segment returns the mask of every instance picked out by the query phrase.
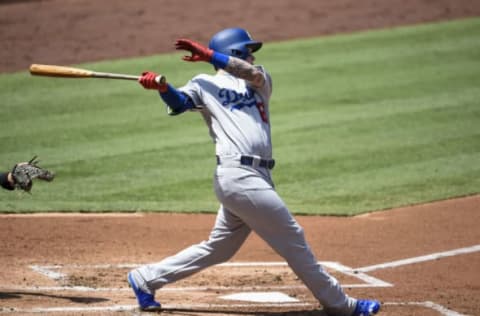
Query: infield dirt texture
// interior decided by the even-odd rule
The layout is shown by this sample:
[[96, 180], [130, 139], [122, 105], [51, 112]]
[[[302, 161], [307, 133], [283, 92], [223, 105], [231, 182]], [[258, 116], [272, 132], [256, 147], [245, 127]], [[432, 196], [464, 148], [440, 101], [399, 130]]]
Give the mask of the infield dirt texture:
[[[144, 56], [173, 51], [173, 41], [179, 37], [188, 37], [205, 43], [212, 33], [229, 26], [244, 26], [257, 38], [267, 42], [421, 23], [480, 16], [480, 2], [469, 0], [445, 1], [413, 0], [263, 1], [162, 1], [66, 0], [35, 1], [0, 1], [0, 72], [26, 71], [31, 63], [70, 64], [127, 57]], [[0, 314], [17, 315], [36, 314], [73, 315], [139, 315], [134, 297], [126, 283], [126, 271], [138, 264], [157, 261], [184, 248], [207, 238], [215, 215], [158, 214], [41, 214], [37, 215], [0, 215]], [[480, 315], [480, 195], [347, 218], [297, 216], [317, 257], [344, 285], [347, 293], [356, 297], [378, 298], [385, 304], [380, 315], [402, 316], [419, 315]], [[166, 315], [325, 315], [314, 299], [276, 255], [257, 236], [252, 235], [229, 265], [209, 269], [192, 278], [170, 286], [156, 296], [166, 306]], [[290, 302], [258, 302], [222, 299], [224, 295], [239, 293], [281, 293], [290, 297]]]

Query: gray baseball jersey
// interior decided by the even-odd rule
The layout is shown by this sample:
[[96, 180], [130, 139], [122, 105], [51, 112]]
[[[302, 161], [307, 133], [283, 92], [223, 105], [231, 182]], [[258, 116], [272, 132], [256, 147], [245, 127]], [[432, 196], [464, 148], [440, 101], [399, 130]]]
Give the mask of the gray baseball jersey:
[[336, 279], [329, 275], [318, 263], [305, 239], [302, 228], [293, 217], [282, 200], [274, 189], [270, 171], [266, 168], [255, 166], [247, 166], [240, 164], [240, 155], [254, 155], [269, 160], [272, 156], [272, 151], [268, 109], [272, 87], [269, 75], [260, 67], [266, 79], [264, 86], [257, 90], [245, 81], [220, 70], [215, 76], [205, 75], [196, 76], [183, 87], [179, 89], [189, 95], [197, 106], [202, 107], [201, 112], [210, 130], [211, 135], [216, 145], [216, 153], [220, 160], [214, 174], [214, 187], [216, 195], [221, 204], [218, 213], [216, 221], [208, 240], [192, 246], [158, 263], [144, 265], [132, 271], [136, 284], [144, 291], [152, 294], [165, 285], [179, 280], [208, 267], [228, 260], [233, 256], [253, 230], [287, 261], [292, 269], [324, 307], [332, 313], [342, 315], [351, 315], [355, 307], [356, 301], [345, 294]]
[[268, 159], [272, 159], [272, 151], [268, 109], [270, 96], [272, 91], [270, 78], [262, 67], [257, 67], [264, 72], [267, 79], [265, 85], [260, 89], [253, 89], [246, 81], [237, 78], [224, 71], [220, 71], [214, 76], [204, 74], [196, 76], [183, 87], [179, 89], [191, 97], [196, 106], [203, 108], [201, 112], [210, 130], [210, 134], [216, 145], [216, 154], [221, 157], [229, 157], [237, 155], [256, 155]]

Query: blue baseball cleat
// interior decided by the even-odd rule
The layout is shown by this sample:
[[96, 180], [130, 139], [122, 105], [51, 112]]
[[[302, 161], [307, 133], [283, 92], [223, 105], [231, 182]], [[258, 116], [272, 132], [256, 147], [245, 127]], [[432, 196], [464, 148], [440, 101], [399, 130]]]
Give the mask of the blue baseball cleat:
[[128, 272], [128, 282], [132, 288], [134, 292], [138, 302], [141, 310], [146, 311], [157, 311], [161, 310], [161, 304], [155, 301], [153, 295], [146, 293], [139, 288], [136, 284], [132, 275], [132, 272]]
[[352, 315], [353, 316], [370, 316], [376, 314], [380, 309], [380, 304], [378, 301], [372, 300], [357, 300], [357, 302], [355, 310]]

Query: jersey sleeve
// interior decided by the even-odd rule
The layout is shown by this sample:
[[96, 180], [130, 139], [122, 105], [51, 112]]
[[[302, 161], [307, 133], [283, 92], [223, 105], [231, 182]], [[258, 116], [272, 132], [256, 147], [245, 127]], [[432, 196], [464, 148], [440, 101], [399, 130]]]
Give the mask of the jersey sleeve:
[[193, 101], [194, 105], [197, 109], [203, 107], [204, 103], [202, 99], [202, 88], [201, 90], [202, 75], [198, 75], [190, 80], [187, 84], [182, 87], [181, 86], [178, 90], [186, 94]]
[[[183, 94], [186, 98], [186, 102], [187, 106], [181, 106], [176, 109], [172, 106], [169, 105], [169, 102], [164, 102], [166, 103], [167, 113], [168, 115], [173, 116], [183, 113], [188, 110], [189, 111], [197, 111], [203, 109], [203, 102], [201, 96], [201, 89], [199, 83], [199, 78], [203, 75], [199, 75], [191, 79], [185, 86], [176, 89], [177, 93]], [[164, 97], [161, 93], [162, 98], [165, 101]]]

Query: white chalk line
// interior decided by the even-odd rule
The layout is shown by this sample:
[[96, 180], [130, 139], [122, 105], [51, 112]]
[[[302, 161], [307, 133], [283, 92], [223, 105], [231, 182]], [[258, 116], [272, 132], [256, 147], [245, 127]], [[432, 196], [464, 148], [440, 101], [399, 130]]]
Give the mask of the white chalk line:
[[[307, 303], [279, 303], [235, 304], [201, 304], [162, 304], [162, 310], [167, 311], [181, 310], [190, 311], [204, 312], [219, 310], [228, 310], [246, 308], [307, 308], [312, 308], [318, 305], [315, 304]], [[0, 307], [0, 313], [52, 313], [59, 312], [57, 313], [74, 312], [114, 312], [139, 311], [138, 305], [114, 305], [112, 306], [106, 306], [72, 307], [68, 306], [64, 307], [40, 307], [28, 309], [16, 308]]]
[[[348, 276], [353, 277], [359, 279], [365, 283], [365, 284], [350, 285], [346, 284], [341, 286], [348, 288], [351, 287], [393, 287], [393, 284], [384, 281], [374, 277], [368, 275], [362, 272], [356, 272], [351, 268], [335, 262], [324, 262], [323, 265], [330, 268], [340, 272]], [[361, 286], [360, 285], [365, 285]]]
[[[277, 286], [273, 285], [271, 286], [217, 286], [195, 287], [170, 287], [166, 286], [161, 289], [161, 292], [201, 292], [240, 291], [244, 292], [251, 291], [270, 291], [306, 289], [306, 286], [302, 285], [281, 285]], [[102, 287], [96, 288], [81, 286], [37, 286], [29, 287], [11, 286], [7, 287], [1, 286], [0, 291], [26, 292], [30, 292], [34, 293], [39, 292], [63, 292], [67, 291], [78, 292], [129, 292], [132, 290], [126, 287], [116, 288]], [[384, 285], [366, 284], [342, 284], [343, 287], [348, 288], [364, 288], [385, 287]]]
[[[435, 260], [442, 258], [480, 251], [480, 244], [475, 246], [463, 248], [395, 261], [353, 269], [335, 262], [319, 262], [320, 264], [346, 274], [363, 280], [366, 284], [358, 285], [354, 284], [350, 285], [344, 285], [345, 287], [376, 286], [393, 286], [390, 284], [365, 274], [366, 272]], [[116, 311], [127, 311], [137, 309], [137, 305], [113, 305], [115, 306], [95, 307], [67, 307], [35, 308], [30, 310], [13, 308], [1, 308], [0, 312], [23, 312], [36, 313], [61, 312], [73, 312], [77, 311], [81, 312]], [[433, 302], [428, 301], [424, 302], [387, 302], [383, 305], [400, 306], [422, 306], [436, 311], [445, 316], [468, 316], [456, 312]], [[46, 290], [56, 290], [101, 291], [125, 291], [130, 289], [124, 288], [99, 288], [77, 287], [32, 287], [31, 290], [45, 291]], [[255, 304], [240, 304], [242, 305], [228, 304], [219, 305], [211, 304], [195, 304], [191, 305], [176, 305], [176, 307], [169, 306], [171, 309], [218, 308], [226, 308], [255, 307]], [[62, 279], [65, 275], [51, 270], [64, 268], [67, 266], [56, 265], [54, 266], [30, 266], [33, 270], [55, 280]], [[224, 267], [269, 266], [286, 266], [286, 262], [243, 262], [233, 263], [225, 263], [217, 266]], [[135, 268], [139, 264], [126, 264], [116, 265], [107, 264], [103, 265], [92, 265], [88, 266], [74, 265], [67, 267], [80, 268]], [[211, 287], [183, 287], [173, 288], [165, 287], [161, 291], [185, 291], [190, 290], [194, 291], [211, 290], [215, 289]], [[222, 289], [247, 291], [248, 290], [258, 290], [262, 287], [216, 287], [216, 291]], [[295, 288], [296, 286], [271, 286], [264, 289], [284, 289]], [[284, 307], [291, 307], [298, 304], [280, 304]], [[308, 303], [300, 303], [307, 307], [312, 305]], [[270, 304], [269, 306], [277, 306], [277, 304]], [[269, 307], [262, 303], [262, 307]], [[165, 309], [170, 308], [166, 304]]]
[[[64, 279], [68, 276], [63, 273], [54, 270], [67, 269], [81, 269], [85, 270], [94, 269], [133, 269], [141, 266], [141, 264], [129, 263], [125, 264], [106, 264], [84, 265], [73, 264], [69, 265], [30, 265], [29, 267], [36, 272], [56, 281]], [[282, 267], [287, 266], [287, 262], [228, 262], [220, 264], [214, 266], [217, 267], [257, 267], [255, 266], [264, 267]], [[322, 264], [328, 264], [328, 262], [322, 262]]]
[[426, 301], [424, 302], [389, 302], [383, 303], [383, 305], [390, 306], [420, 306], [434, 310], [445, 316], [469, 316], [467, 315], [458, 313], [443, 306], [430, 301]]
[[48, 277], [49, 278], [55, 280], [60, 280], [64, 278], [65, 278], [65, 274], [59, 272], [53, 271], [54, 270], [50, 267], [48, 266], [44, 267], [46, 266], [31, 265], [30, 268], [34, 271]]
[[6, 314], [7, 313], [22, 313], [26, 314], [35, 313], [62, 313], [83, 312], [81, 313], [90, 312], [115, 312], [132, 311], [138, 309], [138, 305], [112, 305], [114, 306], [90, 307], [40, 307], [28, 309], [20, 308], [16, 308], [0, 307], [0, 313]]
[[107, 212], [103, 213], [75, 212], [62, 213], [54, 212], [45, 212], [43, 213], [20, 213], [4, 214], [0, 214], [0, 218], [44, 218], [57, 217], [55, 218], [62, 217], [76, 217], [87, 218], [85, 217], [94, 218], [104, 218], [117, 217], [121, 218], [126, 217], [144, 217], [146, 213], [138, 212], [127, 212], [123, 213], [113, 212], [109, 213]]
[[480, 251], [480, 245], [473, 246], [442, 252], [435, 253], [427, 255], [394, 261], [375, 265], [368, 266], [357, 268], [353, 271], [358, 272], [368, 272], [382, 269], [391, 268], [423, 262], [436, 260], [442, 258], [471, 253]]
[[[125, 268], [132, 269], [141, 265], [139, 264], [133, 264], [108, 264], [86, 265], [48, 265], [44, 266], [34, 265], [29, 266], [31, 269], [47, 277], [56, 281], [60, 281], [67, 278], [67, 274], [55, 271], [61, 269], [116, 269]], [[348, 267], [336, 262], [326, 261], [321, 261], [319, 264], [365, 282], [358, 284], [344, 284], [345, 287], [353, 288], [376, 287], [389, 287], [394, 286], [391, 284], [363, 273], [353, 272], [352, 268]], [[286, 267], [289, 265], [285, 262], [229, 262], [214, 266], [217, 267]], [[182, 287], [176, 288], [172, 288], [173, 291], [202, 291], [215, 289], [218, 290], [252, 290], [262, 288], [258, 286], [250, 287], [192, 287], [188, 288]], [[120, 289], [112, 288], [102, 288], [104, 289], [85, 287], [74, 287], [41, 287], [45, 290], [62, 290], [67, 289], [73, 291], [116, 291]], [[262, 287], [268, 289], [283, 289], [306, 288], [302, 285], [300, 286], [274, 286]], [[29, 290], [35, 291], [36, 287], [31, 287]], [[167, 290], [170, 288], [166, 287], [161, 290]]]
[[[316, 304], [306, 303], [279, 303], [273, 304], [270, 303], [266, 304], [177, 304], [167, 304], [163, 305], [163, 309], [166, 311], [170, 310], [211, 311], [223, 309], [232, 311], [232, 309], [247, 308], [276, 308], [280, 307], [287, 308], [297, 308], [301, 307], [308, 308], [313, 308], [317, 306]], [[16, 308], [0, 307], [0, 313], [53, 313], [80, 312], [84, 313], [89, 312], [121, 312], [138, 310], [138, 305], [114, 305], [112, 306], [103, 306], [95, 307], [91, 306], [87, 307], [40, 307], [28, 309]], [[424, 302], [384, 302], [383, 306], [419, 306], [434, 310], [445, 316], [469, 316], [467, 315], [458, 313], [443, 306], [430, 301], [426, 301]]]
[[[144, 264], [136, 263], [126, 263], [124, 264], [109, 264], [81, 265], [77, 264], [61, 265], [41, 265], [43, 266], [34, 265], [29, 267], [40, 267], [44, 269], [60, 269], [64, 268], [87, 269], [106, 269], [119, 268], [134, 269]], [[215, 268], [230, 267], [285, 267], [289, 265], [285, 262], [228, 262], [220, 264], [214, 266]], [[318, 263], [327, 266], [333, 265], [334, 266], [337, 262], [326, 261], [322, 261]]]

